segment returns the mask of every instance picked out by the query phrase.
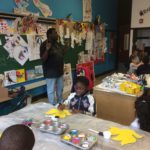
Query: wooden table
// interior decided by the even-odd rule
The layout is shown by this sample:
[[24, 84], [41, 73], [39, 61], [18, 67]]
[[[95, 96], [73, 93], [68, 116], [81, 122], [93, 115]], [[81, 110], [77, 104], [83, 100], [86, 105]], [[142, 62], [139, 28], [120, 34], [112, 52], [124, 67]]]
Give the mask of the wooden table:
[[111, 121], [119, 123], [125, 125], [130, 125], [130, 123], [134, 120], [136, 115], [135, 110], [135, 102], [137, 98], [136, 96], [125, 95], [123, 94], [111, 91], [108, 92], [106, 89], [104, 90], [100, 88], [98, 87], [100, 86], [96, 86], [95, 88], [94, 86], [94, 97], [96, 101], [96, 109], [97, 117], [100, 118]]

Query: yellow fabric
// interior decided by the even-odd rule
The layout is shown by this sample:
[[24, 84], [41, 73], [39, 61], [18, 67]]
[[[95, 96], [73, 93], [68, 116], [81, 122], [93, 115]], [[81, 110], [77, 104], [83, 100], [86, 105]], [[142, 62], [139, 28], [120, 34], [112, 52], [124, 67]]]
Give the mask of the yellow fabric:
[[70, 110], [63, 109], [65, 110], [60, 111], [62, 110], [54, 109], [52, 109], [47, 112], [46, 113], [47, 115], [51, 115], [58, 116], [61, 118], [65, 118], [67, 116], [72, 114], [68, 111]]
[[111, 127], [109, 131], [111, 132], [112, 136], [112, 140], [120, 141], [122, 146], [123, 145], [134, 143], [138, 140], [136, 139], [142, 138], [142, 136], [138, 134], [134, 131], [129, 129], [122, 129], [115, 127]]
[[141, 90], [141, 86], [137, 84], [130, 82], [126, 81], [120, 84], [120, 90], [125, 92], [129, 94], [134, 94], [135, 95], [139, 94]]

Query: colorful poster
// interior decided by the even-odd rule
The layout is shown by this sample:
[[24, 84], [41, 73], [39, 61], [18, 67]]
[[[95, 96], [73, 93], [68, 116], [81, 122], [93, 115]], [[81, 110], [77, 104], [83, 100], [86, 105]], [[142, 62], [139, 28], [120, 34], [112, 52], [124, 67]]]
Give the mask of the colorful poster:
[[83, 0], [83, 21], [86, 21], [91, 22], [92, 20], [92, 11], [91, 0]]
[[27, 35], [28, 44], [29, 50], [29, 60], [31, 61], [40, 59], [40, 47], [41, 43], [45, 40], [45, 36], [39, 35]]
[[35, 79], [35, 70], [33, 69], [29, 69], [31, 70], [26, 70], [26, 80], [31, 80]]
[[64, 67], [64, 94], [66, 92], [70, 92], [72, 87], [73, 81], [72, 82], [72, 77], [71, 64], [69, 63], [70, 64], [65, 64]]
[[17, 83], [16, 78], [16, 70], [11, 70], [9, 71], [5, 71], [4, 74], [4, 86], [7, 86], [12, 85]]
[[17, 83], [25, 82], [25, 70], [23, 69], [18, 69], [20, 70], [16, 70]]
[[13, 21], [12, 20], [0, 19], [0, 34], [12, 34], [14, 31], [13, 25]]
[[87, 78], [89, 81], [89, 90], [91, 90], [94, 86], [94, 80], [95, 76], [94, 69], [94, 62], [92, 61], [84, 63], [81, 64], [77, 64], [76, 66], [77, 76], [83, 76], [87, 77]]

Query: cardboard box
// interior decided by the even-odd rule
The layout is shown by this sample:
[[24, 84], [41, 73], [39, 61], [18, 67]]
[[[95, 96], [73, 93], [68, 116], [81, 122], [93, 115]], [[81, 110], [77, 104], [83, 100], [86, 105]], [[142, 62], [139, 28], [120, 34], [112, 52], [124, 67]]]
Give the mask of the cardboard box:
[[8, 89], [6, 88], [0, 87], [0, 103], [3, 102], [7, 101], [11, 99], [8, 95]]
[[135, 119], [136, 113], [135, 106], [135, 102], [137, 98], [132, 96], [124, 95], [118, 93], [112, 92], [108, 92], [100, 90], [96, 88], [94, 88], [94, 97], [96, 101], [96, 109], [97, 117], [100, 118], [107, 120], [108, 120], [119, 123], [125, 125], [130, 125], [133, 120]]

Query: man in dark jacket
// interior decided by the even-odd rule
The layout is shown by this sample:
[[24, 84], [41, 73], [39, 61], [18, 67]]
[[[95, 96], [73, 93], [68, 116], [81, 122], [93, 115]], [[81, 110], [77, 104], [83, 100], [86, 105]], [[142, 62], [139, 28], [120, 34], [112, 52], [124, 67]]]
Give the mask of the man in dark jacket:
[[58, 100], [58, 102], [60, 102], [64, 99], [62, 98], [63, 86], [63, 75], [64, 61], [63, 59], [64, 51], [57, 42], [58, 38], [58, 35], [55, 29], [56, 28], [50, 28], [47, 32], [47, 40], [42, 43], [40, 49], [40, 56], [42, 60], [42, 61], [44, 76], [46, 79], [47, 87], [47, 91], [49, 102], [53, 105], [57, 104], [56, 103], [54, 97], [55, 99], [55, 91], [56, 89], [56, 93]]

